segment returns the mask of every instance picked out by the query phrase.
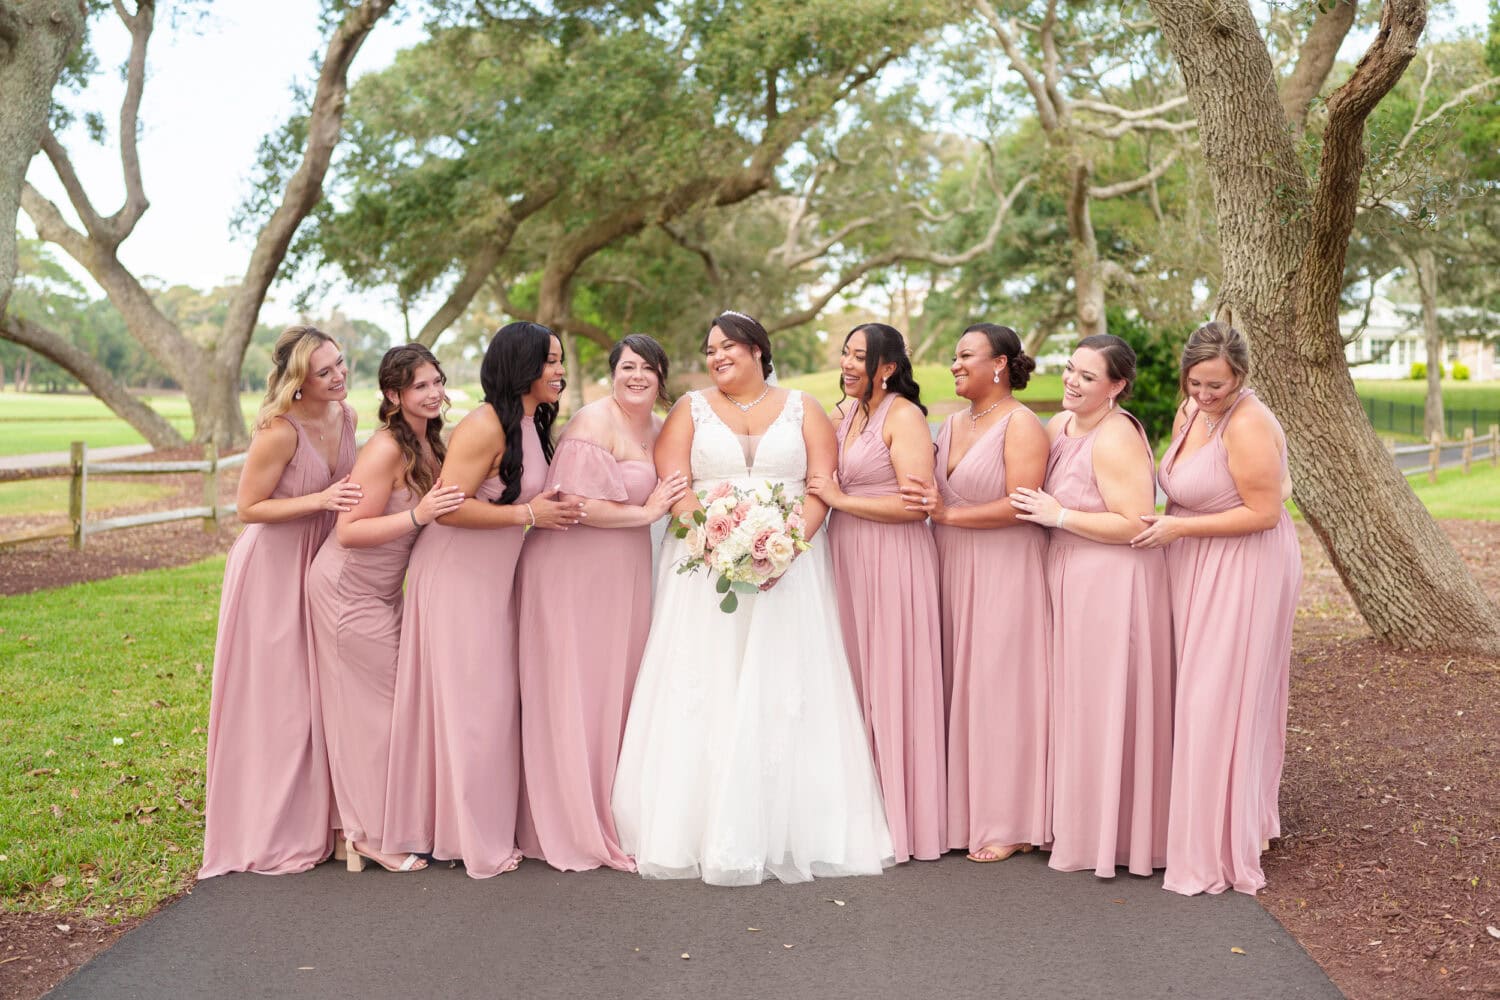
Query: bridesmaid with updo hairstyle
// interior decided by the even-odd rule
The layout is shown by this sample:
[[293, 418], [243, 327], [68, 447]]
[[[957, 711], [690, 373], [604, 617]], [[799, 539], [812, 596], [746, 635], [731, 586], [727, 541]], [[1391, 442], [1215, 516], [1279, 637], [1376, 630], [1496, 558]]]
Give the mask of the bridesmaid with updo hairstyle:
[[464, 502], [422, 530], [410, 557], [397, 665], [395, 700], [381, 852], [390, 855], [420, 853], [463, 862], [469, 877], [486, 878], [515, 869], [522, 858], [515, 839], [521, 784], [519, 692], [517, 674], [517, 626], [513, 598], [515, 569], [526, 527], [565, 530], [581, 517], [581, 501], [559, 499], [556, 487], [542, 492], [553, 449], [550, 434], [565, 376], [561, 342], [547, 327], [520, 321], [501, 328], [492, 339], [479, 369], [484, 400], [455, 427], [441, 471], [441, 481], [462, 491]]
[[303, 871], [327, 858], [334, 845], [335, 819], [317, 685], [308, 645], [307, 571], [339, 513], [352, 509], [361, 497], [360, 487], [349, 479], [355, 458], [355, 410], [346, 404], [348, 371], [338, 344], [314, 327], [293, 325], [279, 335], [272, 352], [272, 371], [237, 488], [237, 514], [247, 526], [234, 543], [226, 561], [214, 662], [207, 753], [204, 859], [199, 878], [237, 871], [277, 874]]
[[445, 379], [437, 360], [425, 346], [413, 343], [390, 349], [379, 364], [378, 380], [380, 392], [379, 427], [359, 452], [352, 475], [367, 487], [355, 507], [343, 513], [312, 565], [307, 582], [314, 661], [317, 669], [334, 796], [347, 845], [350, 870], [361, 870], [366, 858], [392, 871], [420, 870], [426, 863], [415, 855], [394, 858], [380, 852], [404, 579], [411, 549], [423, 527], [464, 502], [460, 488], [443, 485], [437, 475], [446, 452], [441, 433], [446, 402]]
[[525, 800], [519, 836], [523, 852], [566, 872], [607, 866], [634, 872], [634, 864], [621, 846], [609, 805], [626, 717], [651, 619], [652, 563], [650, 529], [687, 491], [687, 479], [680, 469], [659, 481], [651, 452], [662, 423], [653, 408], [671, 405], [666, 390], [668, 359], [658, 342], [643, 334], [630, 334], [614, 345], [608, 357], [612, 380], [611, 395], [580, 408], [560, 438], [547, 478], [567, 496], [582, 499], [585, 522], [569, 532], [528, 532], [518, 567], [519, 660]]
[[896, 861], [937, 859], [947, 849], [942, 661], [937, 588], [937, 553], [922, 510], [909, 510], [899, 490], [906, 478], [931, 479], [933, 467], [931, 436], [903, 336], [889, 324], [861, 324], [847, 336], [842, 349], [837, 476], [810, 475], [806, 490], [831, 508], [829, 546], [844, 641], [881, 788]]
[[1065, 368], [1063, 410], [1047, 425], [1051, 443], [1044, 490], [1018, 488], [1011, 496], [1023, 519], [1052, 528], [1046, 561], [1053, 625], [1052, 868], [1064, 871], [1093, 870], [1099, 877], [1112, 877], [1118, 864], [1141, 876], [1165, 865], [1172, 742], [1172, 634], [1166, 564], [1159, 550], [1132, 548], [1143, 518], [1155, 514], [1154, 458], [1142, 424], [1117, 405], [1129, 396], [1136, 370], [1135, 353], [1124, 340], [1108, 334], [1082, 338]]
[[957, 344], [951, 369], [957, 395], [970, 405], [947, 419], [938, 434], [935, 479], [913, 479], [904, 491], [908, 509], [928, 512], [939, 558], [943, 662], [947, 713], [948, 847], [965, 850], [972, 862], [997, 862], [1051, 841], [1047, 795], [1050, 623], [1044, 569], [1046, 530], [1022, 520], [1006, 492], [1041, 487], [1048, 455], [1048, 435], [1036, 415], [1012, 395], [1027, 385], [1035, 365], [1012, 328], [983, 322], [967, 327]]
[[1285, 436], [1276, 418], [1245, 384], [1250, 372], [1250, 349], [1243, 334], [1226, 324], [1210, 323], [1191, 334], [1181, 359], [1181, 387], [1186, 399], [1176, 417], [1172, 443], [1160, 463], [1159, 482], [1168, 499], [1165, 517], [1146, 516], [1149, 526], [1131, 542], [1137, 549], [1164, 549], [1170, 578], [1177, 671], [1172, 783], [1164, 888], [1181, 893], [1237, 891], [1253, 894], [1265, 884], [1259, 856], [1269, 839], [1280, 835], [1277, 799], [1283, 757], [1292, 627], [1300, 585], [1301, 559], [1295, 531], [1284, 505], [1291, 492]]

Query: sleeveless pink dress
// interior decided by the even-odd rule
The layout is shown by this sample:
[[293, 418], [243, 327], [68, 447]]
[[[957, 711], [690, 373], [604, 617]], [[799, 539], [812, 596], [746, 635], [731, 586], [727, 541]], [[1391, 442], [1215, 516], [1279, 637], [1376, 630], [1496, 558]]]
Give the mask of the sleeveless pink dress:
[[[1248, 535], [1180, 538], [1165, 548], [1172, 595], [1177, 681], [1171, 802], [1164, 888], [1185, 894], [1221, 892], [1228, 888], [1252, 894], [1265, 885], [1259, 856], [1261, 840], [1280, 835], [1277, 796], [1283, 758], [1292, 628], [1301, 580], [1300, 550], [1289, 514], [1283, 509], [1274, 528]], [[1191, 419], [1163, 457], [1158, 479], [1169, 500], [1166, 513], [1186, 517], [1217, 513], [1244, 505], [1230, 473], [1223, 433], [1235, 409], [1250, 395], [1248, 389], [1229, 409], [1202, 446], [1183, 460], [1179, 456]]]
[[[828, 537], [844, 643], [881, 786], [896, 862], [937, 859], [947, 848], [941, 639], [937, 581], [937, 553], [925, 522], [881, 523], [835, 510], [830, 517]], [[838, 429], [839, 473], [843, 490], [852, 496], [883, 497], [899, 494], [899, 484], [883, 434], [884, 421], [896, 396], [891, 393], [870, 415], [867, 425], [854, 441], [846, 443], [857, 407], [852, 407]]]
[[[1093, 542], [1066, 530], [1051, 531], [1046, 572], [1053, 613], [1053, 842], [1050, 866], [1061, 871], [1093, 870], [1098, 877], [1113, 877], [1117, 864], [1143, 876], [1165, 865], [1172, 742], [1173, 665], [1170, 596], [1163, 550]], [[1085, 435], [1071, 438], [1065, 430], [1052, 442], [1044, 488], [1066, 508], [1089, 513], [1107, 510], [1094, 476], [1092, 459], [1097, 427]], [[1143, 427], [1129, 413], [1148, 460], [1152, 457]]]
[[[1051, 617], [1045, 573], [1047, 530], [1021, 521], [1012, 528], [976, 529], [934, 524], [933, 529], [939, 559], [944, 673], [948, 718], [948, 847], [972, 852], [988, 845], [1045, 844], [1051, 840], [1047, 779], [1049, 731]], [[950, 475], [948, 471], [953, 424], [965, 415], [950, 416], [937, 436], [936, 484], [949, 508], [998, 502], [1008, 495], [1004, 458], [1006, 433], [1021, 409], [1013, 411], [976, 440]], [[1028, 409], [1019, 419], [1036, 420]]]
[[[382, 849], [386, 853], [428, 853], [442, 860], [462, 860], [469, 877], [488, 878], [510, 869], [520, 858], [515, 836], [521, 779], [519, 698], [517, 672], [517, 630], [513, 594], [515, 568], [526, 529], [522, 526], [482, 529], [433, 524], [424, 528], [411, 552], [397, 669]], [[518, 503], [533, 497], [545, 488], [547, 463], [533, 420], [522, 418], [523, 468]], [[487, 502], [503, 494], [501, 479], [492, 476], [481, 484], [475, 496]]]
[[[384, 814], [397, 655], [402, 619], [402, 588], [410, 553], [419, 533], [412, 530], [378, 546], [349, 548], [339, 542], [336, 532], [331, 532], [309, 571], [307, 587], [311, 618], [312, 651], [319, 684], [334, 796], [344, 834], [354, 841], [380, 843]], [[406, 513], [419, 501], [405, 486], [392, 490], [383, 514]]]
[[[606, 866], [634, 872], [634, 863], [621, 847], [611, 809], [611, 795], [630, 698], [650, 627], [652, 566], [650, 528], [594, 528], [581, 524], [566, 531], [536, 530], [527, 533], [517, 572], [520, 682], [525, 795], [518, 837], [523, 852], [566, 872]], [[546, 482], [569, 494], [639, 506], [649, 497], [657, 482], [654, 464], [645, 460], [620, 461], [599, 444], [567, 436], [559, 444]]]
[[[204, 860], [199, 879], [236, 871], [276, 874], [304, 871], [330, 856], [335, 818], [317, 683], [309, 650], [309, 616], [305, 591], [306, 572], [336, 520], [335, 512], [321, 512], [289, 521], [248, 524], [232, 546], [226, 562], [213, 671], [207, 754]], [[355, 411], [346, 404], [336, 467], [332, 471], [295, 418], [282, 415], [297, 431], [297, 446], [270, 497], [284, 499], [320, 492], [350, 473], [355, 459]]]

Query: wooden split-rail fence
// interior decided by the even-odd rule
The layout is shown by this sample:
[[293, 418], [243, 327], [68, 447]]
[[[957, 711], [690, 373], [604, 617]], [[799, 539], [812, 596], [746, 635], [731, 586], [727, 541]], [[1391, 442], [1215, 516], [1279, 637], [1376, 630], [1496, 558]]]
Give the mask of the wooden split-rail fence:
[[[1460, 439], [1446, 440], [1435, 430], [1427, 443], [1398, 446], [1393, 438], [1386, 438], [1387, 449], [1394, 459], [1407, 455], [1427, 454], [1430, 461], [1402, 469], [1403, 476], [1410, 477], [1427, 473], [1430, 483], [1436, 483], [1440, 468], [1452, 466], [1455, 462], [1445, 458], [1445, 453], [1457, 448], [1461, 450], [1457, 463], [1465, 475], [1469, 474], [1474, 461], [1487, 459], [1492, 466], [1500, 464], [1500, 425], [1490, 425], [1488, 433], [1477, 439], [1472, 427], [1466, 427]], [[1476, 455], [1475, 450], [1476, 443], [1482, 444], [1488, 451]]]

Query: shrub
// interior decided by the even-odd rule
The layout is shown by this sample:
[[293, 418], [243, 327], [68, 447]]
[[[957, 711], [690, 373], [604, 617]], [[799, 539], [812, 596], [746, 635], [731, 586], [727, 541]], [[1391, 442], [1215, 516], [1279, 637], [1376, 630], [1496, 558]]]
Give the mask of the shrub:
[[1453, 380], [1462, 381], [1467, 381], [1470, 377], [1470, 370], [1464, 363], [1455, 361], [1452, 367], [1451, 372]]
[[1137, 354], [1137, 377], [1131, 398], [1123, 405], [1142, 422], [1153, 444], [1169, 437], [1179, 400], [1179, 371], [1180, 355], [1192, 328], [1151, 328], [1138, 318], [1132, 317], [1116, 307], [1107, 309], [1108, 331], [1127, 341]]
[[[1423, 380], [1427, 378], [1428, 368], [1426, 364], [1421, 362], [1416, 362], [1411, 365], [1409, 374], [1409, 378], [1413, 380]], [[1438, 373], [1440, 378], [1443, 372], [1441, 366], [1439, 366]]]

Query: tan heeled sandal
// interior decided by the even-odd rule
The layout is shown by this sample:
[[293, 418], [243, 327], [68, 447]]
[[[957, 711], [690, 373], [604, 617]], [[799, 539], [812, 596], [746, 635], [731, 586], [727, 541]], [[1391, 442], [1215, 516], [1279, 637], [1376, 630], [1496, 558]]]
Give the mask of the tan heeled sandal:
[[979, 852], [971, 852], [966, 855], [967, 859], [976, 863], [991, 863], [1005, 860], [1017, 853], [1023, 854], [1032, 852], [1036, 846], [1031, 844], [1017, 844], [997, 849], [986, 845], [979, 850], [990, 853], [992, 857], [981, 857], [977, 856]]
[[352, 872], [362, 872], [368, 862], [394, 873], [406, 873], [424, 870], [428, 863], [416, 854], [407, 854], [399, 867], [390, 867], [374, 856], [359, 851], [351, 841], [345, 841], [347, 857], [347, 869]]

